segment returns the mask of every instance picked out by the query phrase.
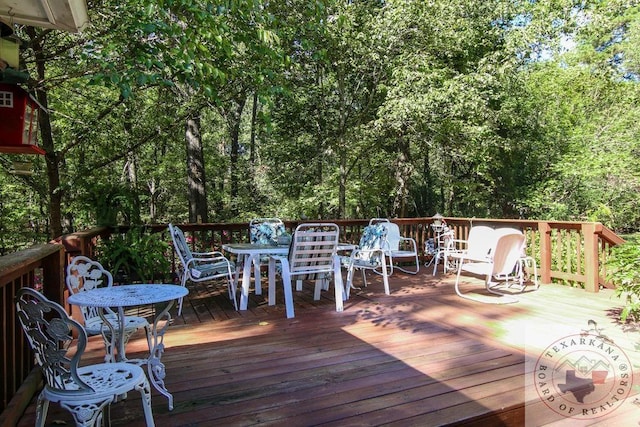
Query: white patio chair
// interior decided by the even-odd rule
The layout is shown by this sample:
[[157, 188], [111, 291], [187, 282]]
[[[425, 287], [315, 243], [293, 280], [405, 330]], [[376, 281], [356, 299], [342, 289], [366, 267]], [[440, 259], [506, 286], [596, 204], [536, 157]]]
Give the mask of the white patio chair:
[[[273, 217], [271, 218], [256, 218], [251, 220], [249, 224], [249, 235], [251, 244], [278, 245], [280, 237], [286, 235], [286, 229], [284, 223], [280, 218]], [[259, 257], [254, 259], [254, 269], [255, 291], [258, 296], [262, 293], [260, 275], [261, 266], [269, 264], [269, 256]]]
[[[269, 265], [269, 305], [275, 305], [275, 277], [278, 272], [281, 276], [283, 284], [287, 319], [295, 317], [291, 281], [294, 276], [297, 281], [296, 290], [302, 290], [302, 280], [315, 280], [314, 300], [320, 300], [321, 290], [325, 288], [332, 275], [334, 280], [336, 311], [343, 312], [343, 303], [345, 296], [340, 260], [336, 250], [339, 238], [339, 227], [332, 223], [305, 223], [298, 226], [293, 234], [288, 256], [270, 256]], [[280, 262], [280, 269], [276, 268]]]
[[[98, 262], [84, 256], [75, 256], [67, 267], [65, 281], [70, 294], [74, 294], [101, 287], [113, 287], [113, 275]], [[111, 329], [118, 332], [120, 325], [117, 313], [108, 308], [103, 311], [103, 316], [111, 326], [105, 325], [99, 313], [100, 308], [79, 306], [84, 320], [84, 327], [88, 335], [102, 335], [107, 348], [104, 362], [110, 362], [110, 355], [114, 354], [112, 346], [116, 344], [111, 338]], [[122, 335], [125, 346], [132, 334], [140, 329], [144, 329], [146, 334], [147, 342], [150, 352], [152, 347], [149, 321], [142, 317], [127, 315], [125, 319], [125, 331]]]
[[366, 271], [371, 270], [380, 272], [383, 277], [383, 282], [385, 294], [390, 295], [388, 279], [388, 271], [386, 261], [387, 257], [384, 250], [386, 238], [387, 228], [381, 223], [377, 223], [365, 227], [357, 248], [351, 252], [350, 257], [342, 257], [342, 263], [347, 269], [346, 298], [348, 299], [352, 286], [354, 271], [359, 269], [362, 273], [363, 283], [365, 287], [367, 286]]
[[416, 239], [401, 236], [399, 226], [385, 218], [372, 218], [368, 225], [380, 224], [386, 228], [387, 232], [384, 247], [385, 253], [389, 260], [388, 266], [390, 270], [389, 275], [393, 274], [395, 258], [402, 259], [413, 258], [415, 261], [415, 269], [408, 270], [398, 265], [394, 267], [406, 273], [415, 274], [419, 273], [419, 263]]
[[478, 259], [482, 259], [488, 256], [489, 254], [495, 246], [496, 240], [495, 230], [493, 228], [486, 226], [472, 226], [466, 240], [454, 239], [454, 243], [461, 249], [457, 252], [451, 253], [448, 255], [456, 261], [463, 257]]
[[[533, 275], [532, 280], [536, 290], [539, 288], [539, 283], [537, 277], [537, 262], [532, 256], [528, 256], [526, 252], [526, 237], [525, 239], [520, 252], [520, 256], [514, 270], [511, 274], [506, 275], [500, 278], [505, 281], [508, 286], [517, 285], [522, 293], [526, 288], [527, 280], [531, 278], [529, 269], [533, 269]], [[506, 234], [523, 234], [521, 230], [507, 227], [496, 228], [495, 232], [496, 238]]]
[[[517, 302], [517, 299], [505, 294], [497, 289], [499, 282], [496, 280], [502, 280], [513, 273], [518, 263], [525, 238], [522, 234], [512, 233], [499, 236], [493, 251], [489, 255], [481, 256], [476, 258], [468, 254], [462, 254], [458, 261], [458, 271], [455, 283], [455, 291], [460, 297], [480, 302], [495, 303], [500, 304]], [[461, 292], [459, 287], [460, 277], [463, 271], [471, 274], [480, 275], [485, 277], [485, 287], [488, 292], [501, 296], [501, 298], [496, 300], [488, 300], [479, 298], [475, 298]]]
[[[30, 288], [20, 288], [15, 296], [17, 316], [27, 339], [34, 353], [36, 362], [42, 371], [45, 384], [37, 399], [36, 426], [44, 426], [50, 402], [58, 403], [72, 414], [77, 426], [99, 426], [103, 424], [109, 425], [110, 418], [109, 413], [110, 404], [118, 397], [135, 390], [141, 393], [143, 409], [147, 426], [154, 426], [151, 402], [150, 384], [141, 366], [129, 363], [103, 363], [80, 366], [81, 358], [86, 348], [87, 334], [82, 325], [69, 317], [61, 305], [49, 300], [40, 293]], [[71, 346], [74, 334], [77, 338], [75, 347]]]
[[[181, 285], [186, 286], [187, 281], [196, 282], [206, 282], [218, 279], [226, 279], [229, 297], [233, 302], [234, 308], [238, 310], [236, 295], [236, 282], [234, 277], [235, 269], [235, 264], [231, 262], [219, 251], [203, 252], [192, 252], [189, 247], [183, 232], [179, 227], [169, 224], [168, 226], [176, 253], [180, 261], [181, 265], [180, 277]], [[179, 299], [178, 316], [180, 316], [182, 308], [183, 298]]]

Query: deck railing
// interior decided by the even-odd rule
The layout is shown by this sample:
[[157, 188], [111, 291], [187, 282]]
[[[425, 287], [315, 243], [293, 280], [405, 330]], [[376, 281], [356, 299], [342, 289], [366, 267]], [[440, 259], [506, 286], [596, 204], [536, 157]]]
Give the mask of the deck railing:
[[[61, 237], [55, 241], [61, 243], [38, 246], [0, 258], [0, 306], [2, 310], [2, 335], [0, 339], [1, 375], [4, 380], [0, 392], [0, 425], [13, 425], [35, 391], [40, 380], [36, 370], [32, 370], [33, 361], [16, 319], [13, 298], [18, 288], [25, 286], [40, 287], [50, 299], [65, 303], [64, 280], [64, 267], [68, 259], [77, 255], [95, 256], [97, 243], [113, 234], [127, 232], [127, 227], [110, 228], [102, 227]], [[624, 242], [621, 238], [600, 223], [462, 218], [445, 218], [458, 239], [465, 239], [473, 225], [488, 225], [492, 227], [514, 227], [522, 230], [527, 238], [527, 254], [537, 259], [540, 283], [562, 282], [593, 292], [609, 285], [606, 280], [605, 262], [611, 247]], [[249, 241], [248, 223], [213, 223], [209, 224], [178, 224], [188, 237], [195, 249], [220, 249], [224, 243]], [[427, 240], [435, 237], [432, 227], [433, 217], [420, 218], [392, 219], [399, 225], [403, 236], [414, 238], [417, 242], [423, 263], [430, 257], [424, 251]], [[358, 243], [363, 228], [368, 224], [368, 220], [334, 220], [340, 227], [341, 242]], [[161, 234], [169, 244], [170, 240], [165, 224], [146, 225], [147, 232]], [[290, 231], [303, 221], [285, 221], [286, 228]], [[173, 271], [177, 268], [174, 251], [166, 254], [172, 261]]]
[[[3, 405], [0, 409], [0, 426], [14, 425], [38, 387], [41, 380], [39, 370], [33, 370], [33, 356], [16, 317], [15, 305], [13, 299], [18, 289], [22, 287], [33, 287], [38, 289], [53, 301], [64, 301], [63, 288], [64, 247], [60, 245], [48, 244], [35, 246], [29, 249], [0, 257], [0, 306], [2, 310], [1, 319], [2, 331], [0, 337], [1, 378], [0, 401]], [[21, 397], [13, 399], [14, 395]]]

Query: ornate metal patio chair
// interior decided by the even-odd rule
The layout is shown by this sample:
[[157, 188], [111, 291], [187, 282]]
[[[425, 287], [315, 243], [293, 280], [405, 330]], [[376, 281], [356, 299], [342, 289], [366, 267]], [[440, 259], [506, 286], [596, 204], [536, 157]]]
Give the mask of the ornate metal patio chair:
[[378, 271], [382, 274], [385, 294], [390, 295], [388, 279], [388, 269], [386, 261], [387, 257], [385, 252], [386, 238], [388, 228], [381, 223], [377, 223], [365, 227], [357, 248], [351, 252], [350, 257], [342, 257], [342, 264], [347, 268], [346, 297], [348, 299], [353, 283], [353, 276], [356, 269], [362, 271], [363, 285], [367, 287], [366, 272], [368, 270]]
[[[235, 269], [235, 264], [230, 261], [219, 251], [203, 252], [192, 252], [182, 231], [179, 227], [169, 224], [168, 226], [176, 253], [180, 261], [181, 265], [180, 277], [181, 285], [186, 286], [187, 281], [196, 282], [206, 282], [218, 279], [226, 279], [229, 297], [232, 301], [236, 310], [238, 309], [236, 294], [236, 282], [234, 277]], [[181, 314], [183, 299], [180, 297], [178, 309], [178, 317]]]
[[[501, 304], [517, 302], [518, 300], [498, 290], [500, 284], [498, 281], [512, 275], [520, 259], [525, 238], [523, 234], [513, 233], [500, 235], [497, 239], [494, 249], [488, 254], [475, 257], [469, 254], [462, 254], [458, 260], [458, 271], [455, 283], [455, 291], [460, 297], [480, 302]], [[460, 277], [463, 271], [471, 274], [480, 275], [485, 277], [485, 287], [488, 292], [494, 294], [502, 296], [498, 299], [485, 299], [473, 297], [462, 293], [459, 287]]]
[[294, 276], [297, 280], [296, 290], [301, 290], [303, 280], [315, 280], [314, 300], [320, 300], [321, 289], [326, 289], [329, 279], [333, 276], [335, 295], [336, 311], [343, 312], [343, 303], [345, 296], [340, 259], [336, 252], [338, 242], [339, 230], [338, 225], [331, 223], [306, 223], [298, 225], [293, 235], [288, 256], [271, 256], [269, 263], [269, 305], [275, 305], [275, 277], [278, 272], [281, 276], [283, 284], [287, 319], [295, 316], [293, 303], [292, 282]]
[[[103, 363], [80, 366], [81, 358], [86, 348], [87, 334], [82, 325], [69, 317], [62, 306], [48, 299], [34, 289], [22, 288], [17, 291], [16, 300], [17, 316], [43, 374], [45, 385], [38, 397], [36, 413], [36, 426], [44, 426], [50, 402], [58, 403], [72, 414], [77, 426], [100, 426], [104, 421], [108, 426], [110, 404], [118, 397], [134, 390], [141, 393], [143, 409], [147, 426], [154, 426], [151, 402], [150, 384], [143, 370], [140, 366], [129, 363]], [[75, 348], [70, 345], [75, 334], [77, 339]]]
[[406, 273], [415, 274], [419, 273], [419, 263], [416, 239], [401, 236], [399, 226], [385, 218], [372, 218], [368, 225], [380, 224], [387, 229], [386, 239], [384, 245], [385, 253], [389, 260], [388, 267], [390, 270], [389, 275], [393, 275], [394, 265], [394, 259], [402, 259], [413, 258], [415, 261], [415, 269], [408, 270], [398, 265], [394, 267]]
[[[65, 281], [70, 294], [74, 294], [101, 287], [110, 287], [114, 284], [112, 274], [98, 262], [84, 256], [75, 256], [67, 267]], [[112, 361], [109, 356], [114, 354], [112, 346], [116, 344], [111, 338], [112, 330], [117, 331], [120, 324], [117, 313], [108, 308], [103, 311], [104, 319], [109, 322], [107, 326], [99, 315], [101, 308], [80, 306], [84, 321], [84, 327], [88, 335], [102, 335], [107, 348], [105, 358], [106, 362]], [[144, 329], [146, 334], [147, 342], [150, 352], [152, 347], [149, 321], [142, 317], [126, 315], [125, 320], [125, 330], [123, 336], [125, 346], [132, 334], [140, 329]]]
[[[249, 235], [251, 244], [278, 245], [283, 237], [287, 237], [285, 225], [281, 219], [273, 217], [274, 218], [256, 218], [251, 220], [249, 224]], [[269, 264], [269, 256], [264, 256], [254, 260], [254, 268], [255, 290], [257, 295], [262, 294], [260, 276], [261, 266]]]

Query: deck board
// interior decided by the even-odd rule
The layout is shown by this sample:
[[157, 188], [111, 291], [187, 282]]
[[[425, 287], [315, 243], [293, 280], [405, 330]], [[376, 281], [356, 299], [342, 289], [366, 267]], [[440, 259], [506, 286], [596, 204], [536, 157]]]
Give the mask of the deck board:
[[[525, 392], [525, 375], [531, 375], [531, 362], [557, 333], [585, 330], [588, 320], [593, 321], [640, 365], [634, 346], [640, 341], [617, 324], [615, 314], [621, 302], [608, 290], [594, 294], [557, 285], [542, 285], [541, 289], [520, 294], [518, 303], [504, 305], [482, 304], [461, 299], [453, 293], [453, 275], [433, 276], [430, 269], [415, 276], [397, 272], [390, 279], [391, 295], [384, 295], [380, 276], [370, 275], [368, 288], [354, 290], [342, 313], [335, 312], [332, 290], [324, 292], [320, 301], [313, 301], [313, 285], [306, 282], [303, 291], [294, 293], [296, 318], [286, 319], [281, 291], [275, 307], [266, 305], [265, 295], [250, 294], [248, 311], [235, 312], [223, 286], [200, 284], [192, 286], [181, 317], [175, 318], [165, 337], [166, 351], [162, 360], [167, 367], [166, 383], [175, 400], [175, 409], [169, 413], [166, 399], [153, 389], [153, 408], [156, 426], [260, 426], [359, 425], [421, 426], [444, 425], [525, 425], [525, 415], [530, 425], [570, 425], [571, 421], [548, 410], [539, 399], [529, 399]], [[143, 426], [139, 396], [131, 392], [127, 400], [112, 405], [112, 424], [116, 426]], [[640, 408], [630, 402], [596, 423], [620, 427], [640, 421]], [[69, 414], [52, 403], [46, 425], [71, 421]], [[103, 350], [99, 338], [91, 338], [86, 360], [100, 360]], [[129, 355], [143, 354], [145, 346], [142, 334], [128, 344]], [[34, 405], [30, 406], [18, 426], [34, 425]], [[467, 288], [479, 289], [482, 282], [466, 279]]]

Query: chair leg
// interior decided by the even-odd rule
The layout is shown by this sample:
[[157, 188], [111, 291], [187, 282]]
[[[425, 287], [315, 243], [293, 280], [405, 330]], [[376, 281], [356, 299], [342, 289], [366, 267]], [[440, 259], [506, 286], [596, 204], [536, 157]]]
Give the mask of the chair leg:
[[146, 423], [147, 427], [154, 427], [155, 425], [152, 412], [151, 399], [151, 391], [149, 382], [145, 376], [142, 382], [136, 386], [136, 390], [140, 392], [143, 409]]
[[388, 277], [386, 273], [387, 270], [385, 257], [381, 257], [382, 260], [383, 282], [386, 296], [387, 295], [391, 294], [390, 293], [388, 278]]
[[344, 308], [344, 303], [345, 297], [344, 295], [345, 291], [343, 282], [342, 278], [342, 274], [340, 258], [338, 256], [334, 256], [333, 262], [334, 278], [334, 289], [335, 293], [334, 297], [336, 302], [336, 312], [342, 312]]
[[346, 295], [345, 299], [349, 299], [350, 295], [350, 291], [353, 286], [352, 283], [353, 279], [354, 269], [352, 265], [349, 267], [347, 271], [347, 276], [345, 290]]
[[440, 260], [441, 254], [440, 250], [439, 252], [438, 250], [434, 256], [434, 266], [432, 275], [435, 276], [437, 272], [437, 267]]
[[[187, 276], [187, 272], [185, 271], [184, 270], [182, 275], [181, 282], [181, 286], [186, 287]], [[179, 299], [177, 316], [179, 317], [181, 314], [183, 302], [183, 297], [182, 297]]]
[[[405, 273], [414, 275], [418, 273], [420, 268], [420, 265], [417, 253], [416, 252], [415, 259], [415, 269], [413, 270], [406, 269], [397, 265], [394, 267], [399, 270], [400, 270]], [[389, 259], [390, 263], [392, 263], [392, 258]], [[393, 271], [393, 266], [392, 264], [391, 270]]]
[[325, 279], [323, 277], [322, 279], [318, 279], [314, 280], [314, 300], [319, 300], [321, 295], [321, 292], [324, 288], [325, 283]]
[[146, 325], [144, 328], [148, 346], [150, 352], [152, 351], [153, 347], [152, 341], [151, 339], [152, 333], [151, 335], [150, 325]]
[[44, 399], [43, 393], [40, 393], [37, 400], [36, 412], [36, 416], [35, 427], [44, 427], [47, 414], [49, 405], [49, 401], [45, 398]]
[[276, 291], [275, 287], [276, 263], [276, 258], [269, 258], [268, 277], [268, 305], [270, 306], [275, 305], [275, 299]]
[[261, 282], [261, 278], [260, 257], [256, 257], [253, 262], [254, 262], [254, 274], [255, 290], [255, 294], [257, 295], [261, 295], [262, 293]]
[[233, 301], [234, 307], [235, 310], [238, 311], [237, 294], [237, 282], [233, 279], [233, 275], [230, 274], [228, 278], [227, 279], [227, 283], [229, 298]]
[[293, 301], [293, 295], [291, 279], [290, 269], [288, 260], [283, 258], [281, 261], [282, 270], [281, 274], [283, 283], [285, 302], [286, 312], [287, 318], [293, 318], [295, 317]]

